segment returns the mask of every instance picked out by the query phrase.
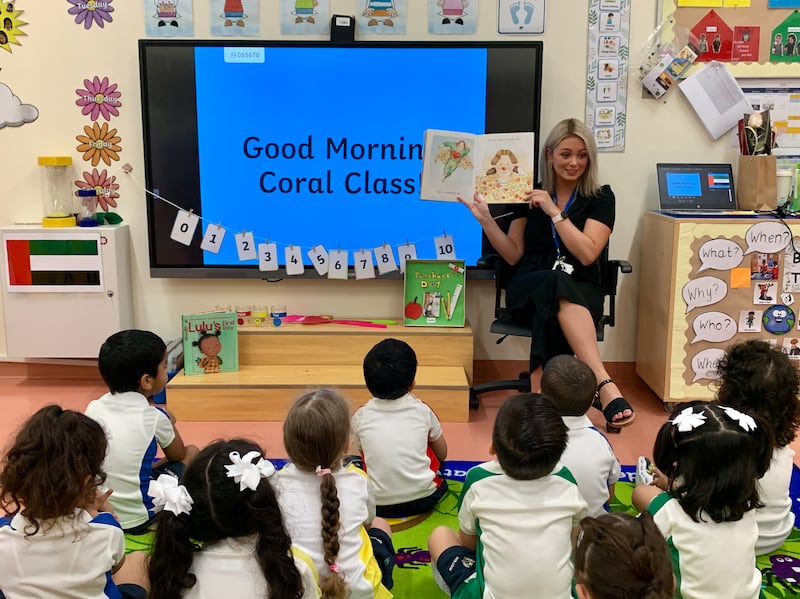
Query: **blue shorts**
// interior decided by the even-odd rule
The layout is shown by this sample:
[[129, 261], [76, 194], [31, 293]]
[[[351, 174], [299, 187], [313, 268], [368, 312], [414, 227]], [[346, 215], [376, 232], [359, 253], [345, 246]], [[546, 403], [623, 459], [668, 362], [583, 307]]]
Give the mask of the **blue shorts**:
[[376, 506], [376, 515], [385, 518], [401, 518], [423, 514], [431, 511], [447, 492], [448, 488], [447, 481], [442, 479], [440, 486], [432, 493], [428, 496], [399, 504]]
[[393, 586], [393, 579], [392, 574], [395, 561], [395, 551], [390, 537], [384, 530], [374, 527], [367, 530], [372, 546], [374, 555], [381, 571], [382, 577], [382, 585], [389, 591]]
[[476, 553], [460, 545], [456, 545], [448, 548], [441, 554], [436, 562], [436, 569], [443, 581], [449, 589], [451, 595], [454, 595], [461, 585], [471, 578], [475, 581], [476, 563]]

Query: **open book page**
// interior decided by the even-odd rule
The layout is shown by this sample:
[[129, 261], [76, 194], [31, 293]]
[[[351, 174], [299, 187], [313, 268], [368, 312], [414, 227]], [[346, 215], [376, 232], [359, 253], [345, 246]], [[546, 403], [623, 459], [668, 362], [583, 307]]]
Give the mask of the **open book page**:
[[531, 132], [486, 134], [482, 135], [430, 129], [425, 131], [425, 140], [421, 192], [421, 198], [426, 200], [457, 201], [457, 195], [470, 200], [475, 190], [484, 195], [488, 203], [514, 203], [524, 201], [525, 192], [533, 188], [535, 134]]

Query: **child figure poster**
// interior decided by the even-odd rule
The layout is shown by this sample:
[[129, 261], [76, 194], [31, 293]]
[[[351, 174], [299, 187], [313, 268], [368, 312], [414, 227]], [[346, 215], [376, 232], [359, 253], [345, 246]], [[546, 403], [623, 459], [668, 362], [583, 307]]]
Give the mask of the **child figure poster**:
[[483, 195], [488, 203], [523, 203], [526, 193], [533, 188], [535, 134], [531, 132], [483, 134], [484, 135], [429, 129], [425, 133], [421, 196], [424, 200], [457, 201], [457, 196], [471, 199], [474, 189]]
[[221, 372], [232, 372], [238, 370], [238, 333], [237, 316], [235, 312], [217, 311], [182, 316], [182, 335], [184, 355], [184, 374], [189, 375], [211, 374]]
[[430, 326], [463, 327], [465, 323], [465, 293], [466, 271], [464, 261], [454, 260], [407, 260], [405, 264], [404, 305], [404, 325], [409, 326]]

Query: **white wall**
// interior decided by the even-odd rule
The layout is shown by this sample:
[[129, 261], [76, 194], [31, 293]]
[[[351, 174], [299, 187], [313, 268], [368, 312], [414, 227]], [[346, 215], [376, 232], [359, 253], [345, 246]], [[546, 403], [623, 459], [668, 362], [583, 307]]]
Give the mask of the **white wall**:
[[[137, 179], [144, 181], [136, 40], [145, 35], [141, 1], [115, 0], [114, 23], [87, 31], [72, 22], [66, 1], [17, 0], [15, 8], [24, 10], [22, 46], [12, 46], [13, 54], [0, 51], [0, 79], [25, 103], [36, 105], [40, 113], [39, 120], [21, 127], [0, 129], [0, 225], [37, 221], [41, 218], [40, 169], [36, 164], [37, 155], [71, 155], [79, 167], [86, 165], [75, 150], [75, 137], [90, 120], [73, 104], [84, 77], [108, 75], [122, 93], [120, 115], [112, 120], [122, 138], [121, 160], [111, 168], [121, 183], [120, 212], [131, 227], [136, 326], [150, 329], [167, 338], [178, 337], [181, 312], [208, 309], [219, 303], [285, 303], [293, 313], [333, 314], [339, 317], [394, 317], [402, 314], [401, 281], [344, 282], [289, 280], [276, 283], [240, 280], [171, 280], [149, 278], [145, 204], [143, 195], [118, 167], [128, 161]], [[656, 0], [634, 0], [632, 11], [631, 49], [626, 152], [600, 154], [600, 177], [614, 188], [617, 198], [617, 222], [611, 245], [613, 257], [626, 257], [634, 264], [634, 274], [623, 277], [618, 300], [619, 324], [608, 332], [602, 350], [606, 360], [634, 362], [637, 315], [638, 270], [648, 267], [640, 263], [642, 211], [656, 207], [655, 162], [660, 161], [735, 161], [735, 151], [724, 142], [713, 143], [677, 89], [664, 102], [642, 99], [635, 60], [640, 48], [656, 24]], [[585, 92], [587, 0], [548, 0], [545, 36], [534, 36], [545, 41], [541, 127], [544, 132], [563, 117], [584, 117]], [[526, 359], [528, 350], [524, 339], [510, 339], [498, 346], [488, 330], [493, 304], [492, 282], [470, 282], [467, 294], [467, 312], [476, 334], [476, 359]], [[476, 0], [480, 5], [480, 27], [475, 39], [496, 39], [496, 1]], [[280, 38], [277, 0], [261, 3], [261, 25], [264, 39]], [[405, 39], [428, 39], [423, 0], [407, 0], [413, 8], [419, 3], [418, 16], [409, 23]], [[206, 38], [210, 26], [205, 2], [195, 1], [195, 38]], [[331, 0], [332, 13], [355, 14], [363, 0]], [[78, 321], [90, 315], [65, 315], [65, 324]]]

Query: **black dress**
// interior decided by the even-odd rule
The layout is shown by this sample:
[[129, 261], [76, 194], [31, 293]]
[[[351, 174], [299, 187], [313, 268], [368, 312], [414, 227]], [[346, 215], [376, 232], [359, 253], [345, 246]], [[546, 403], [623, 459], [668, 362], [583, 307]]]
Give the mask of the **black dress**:
[[[572, 274], [552, 269], [557, 255], [551, 220], [540, 208], [530, 209], [526, 204], [516, 208], [513, 219], [527, 217], [527, 222], [524, 234], [525, 252], [507, 286], [506, 303], [516, 321], [530, 323], [532, 335], [530, 357], [530, 368], [534, 370], [556, 355], [573, 353], [559, 326], [557, 319], [560, 298], [587, 307], [596, 323], [602, 316], [604, 305], [604, 297], [601, 285], [599, 261], [585, 267], [573, 256], [560, 239], [561, 255], [575, 268]], [[615, 197], [610, 187], [605, 185], [592, 197], [577, 196], [567, 210], [568, 217], [576, 227], [583, 230], [587, 219], [596, 220], [613, 229], [615, 218]]]

